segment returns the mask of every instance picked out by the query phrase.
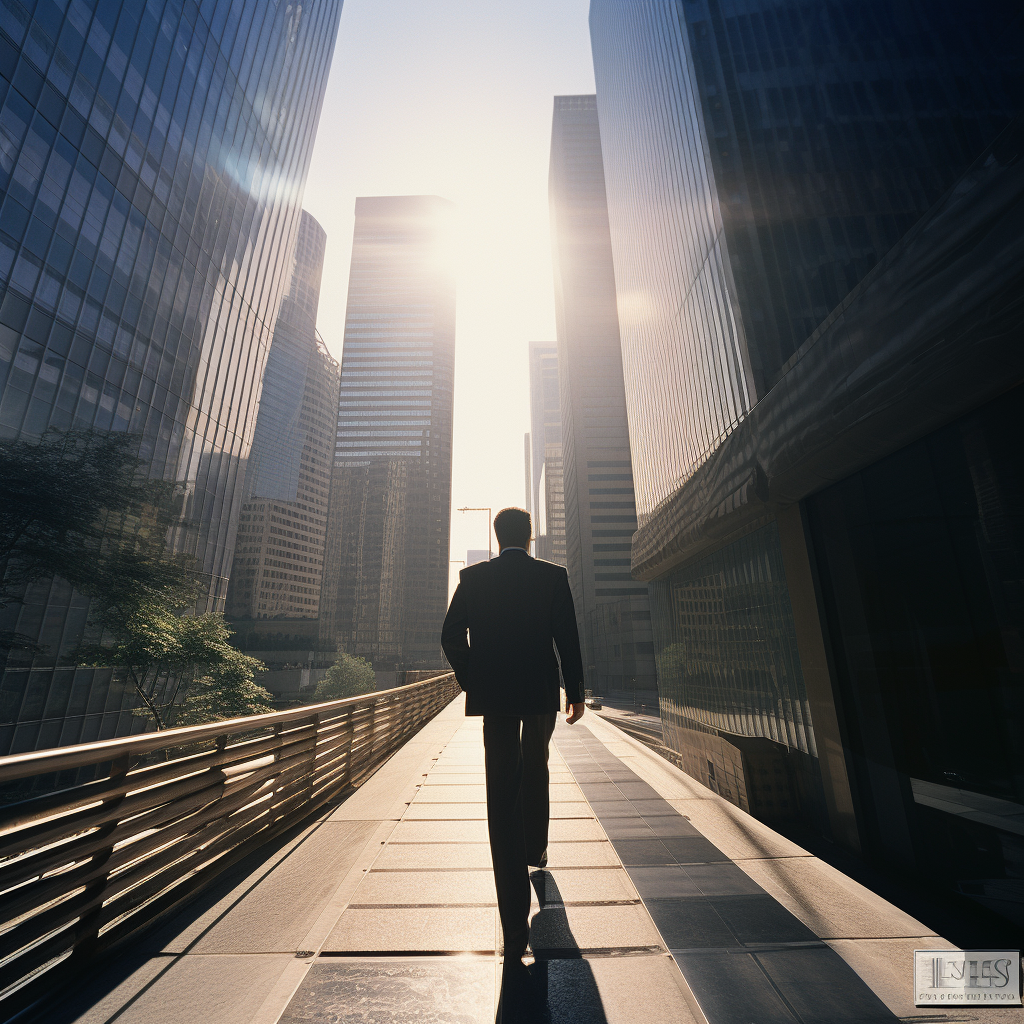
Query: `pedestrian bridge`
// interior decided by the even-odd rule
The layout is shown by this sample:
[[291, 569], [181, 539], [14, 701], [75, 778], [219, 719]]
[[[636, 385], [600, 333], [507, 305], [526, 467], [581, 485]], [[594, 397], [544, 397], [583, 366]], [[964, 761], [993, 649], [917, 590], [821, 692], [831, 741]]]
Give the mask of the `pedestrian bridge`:
[[[449, 675], [375, 695], [244, 720], [0, 759], [0, 778], [8, 801], [0, 863], [3, 909], [0, 1018], [66, 1024], [227, 1024], [427, 1022], [679, 1022], [685, 1024], [869, 1024], [900, 1019], [967, 1020], [912, 1007], [912, 950], [950, 946], [924, 926], [705, 788], [593, 712], [572, 728], [559, 721], [551, 752], [552, 814], [548, 868], [535, 874], [531, 977], [505, 975], [487, 838], [481, 719], [466, 719], [459, 690]], [[1021, 1010], [986, 1008], [985, 1021], [1021, 1021]]]

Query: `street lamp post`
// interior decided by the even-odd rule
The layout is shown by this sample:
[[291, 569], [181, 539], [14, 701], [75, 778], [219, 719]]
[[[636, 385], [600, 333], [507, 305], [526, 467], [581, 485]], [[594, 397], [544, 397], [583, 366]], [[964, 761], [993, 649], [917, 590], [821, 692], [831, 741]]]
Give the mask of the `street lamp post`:
[[464, 507], [457, 510], [461, 512], [476, 511], [486, 511], [488, 514], [488, 560], [491, 559], [492, 548], [491, 541], [491, 507], [472, 507], [474, 508]]

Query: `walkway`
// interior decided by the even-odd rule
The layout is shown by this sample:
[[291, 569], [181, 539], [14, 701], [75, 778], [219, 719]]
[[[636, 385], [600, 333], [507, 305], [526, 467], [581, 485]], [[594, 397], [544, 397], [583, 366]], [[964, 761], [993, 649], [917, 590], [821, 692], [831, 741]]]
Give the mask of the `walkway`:
[[[180, 913], [131, 956], [123, 956], [46, 1018], [53, 1024], [256, 1024], [504, 1021], [719, 1024], [866, 1024], [920, 1016], [932, 1021], [969, 1019], [912, 1008], [910, 966], [912, 949], [949, 946], [909, 917], [721, 799], [594, 714], [572, 729], [559, 722], [552, 754], [552, 818], [549, 869], [535, 876], [536, 898], [531, 940], [537, 958], [529, 988], [507, 993], [502, 1017], [500, 938], [487, 843], [480, 719], [465, 719], [459, 699], [413, 738], [354, 795], [317, 821], [232, 873], [220, 886]], [[1022, 1024], [1021, 1010], [992, 1009], [984, 1020]]]

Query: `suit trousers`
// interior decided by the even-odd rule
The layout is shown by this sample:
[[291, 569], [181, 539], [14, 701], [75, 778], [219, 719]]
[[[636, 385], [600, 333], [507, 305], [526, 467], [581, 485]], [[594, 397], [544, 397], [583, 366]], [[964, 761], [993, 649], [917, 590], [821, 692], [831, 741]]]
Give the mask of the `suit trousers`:
[[483, 719], [488, 827], [498, 906], [507, 958], [521, 955], [528, 943], [530, 898], [529, 864], [536, 865], [548, 844], [549, 804], [548, 746], [555, 726], [556, 712], [518, 717], [484, 714]]

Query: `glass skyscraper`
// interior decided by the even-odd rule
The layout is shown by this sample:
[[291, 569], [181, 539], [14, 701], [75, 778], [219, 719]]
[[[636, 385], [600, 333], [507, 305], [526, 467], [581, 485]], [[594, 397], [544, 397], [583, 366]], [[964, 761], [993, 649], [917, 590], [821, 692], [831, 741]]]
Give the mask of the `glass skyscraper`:
[[263, 378], [259, 410], [246, 471], [246, 502], [242, 505], [227, 600], [227, 615], [235, 619], [318, 618], [340, 369], [315, 330], [327, 234], [311, 215], [303, 210], [288, 290], [280, 307]]
[[932, 881], [931, 893], [1022, 921], [1024, 845], [1015, 817], [1024, 813], [1021, 759], [1024, 613], [1016, 596], [1024, 529], [1016, 496], [1022, 471], [1012, 437], [1023, 414], [1019, 295], [1024, 294], [1021, 207], [1022, 18], [1018, 6], [996, 2], [778, 3], [725, 0], [592, 0], [590, 17], [639, 519], [631, 553], [633, 578], [650, 582], [664, 734], [691, 774], [760, 817], [813, 829], [884, 868]]
[[549, 193], [553, 244], [563, 460], [566, 559], [579, 625], [589, 688], [605, 696], [657, 691], [648, 588], [630, 575], [631, 538], [637, 527], [610, 236], [609, 232], [596, 96], [555, 96], [549, 178]]
[[[210, 581], [208, 607], [223, 609], [243, 488], [241, 473], [252, 441], [260, 382], [298, 228], [302, 195], [341, 9], [341, 0], [300, 6], [242, 2], [76, 2], [64, 5], [3, 0], [0, 13], [0, 427], [7, 436], [37, 437], [49, 427], [132, 431], [152, 476], [178, 483], [185, 497], [185, 516], [197, 526], [183, 543]], [[58, 665], [61, 654], [82, 635], [89, 605], [59, 581], [31, 586], [22, 605], [9, 609], [5, 626], [38, 639], [47, 652], [33, 659], [13, 652], [3, 677], [0, 751], [21, 750], [107, 736], [132, 726], [131, 699], [107, 670], [78, 671]]]
[[530, 445], [531, 462], [529, 472], [532, 481], [533, 497], [532, 508], [535, 538], [534, 549], [536, 556], [565, 565], [565, 548], [562, 449], [562, 431], [559, 382], [558, 349], [554, 342], [530, 342], [529, 347], [530, 412], [531, 420]]
[[321, 605], [321, 638], [386, 670], [442, 667], [440, 632], [447, 605], [455, 326], [455, 291], [450, 252], [452, 204], [436, 196], [361, 197], [357, 198], [329, 509], [326, 563]]

